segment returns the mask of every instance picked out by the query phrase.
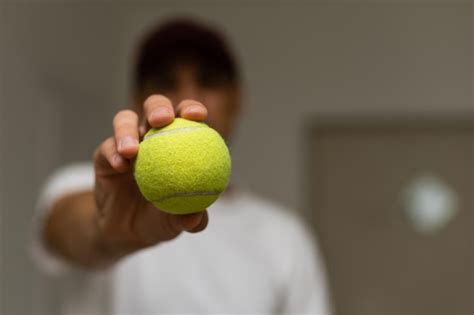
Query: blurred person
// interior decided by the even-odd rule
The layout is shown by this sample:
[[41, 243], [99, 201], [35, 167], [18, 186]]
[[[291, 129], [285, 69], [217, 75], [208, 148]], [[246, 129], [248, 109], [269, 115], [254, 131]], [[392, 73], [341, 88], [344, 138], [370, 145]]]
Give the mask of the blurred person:
[[241, 107], [241, 79], [234, 57], [222, 35], [207, 25], [184, 19], [170, 21], [151, 31], [140, 45], [134, 70], [133, 87], [134, 104], [131, 109], [120, 110], [112, 120], [114, 133], [97, 147], [91, 162], [67, 165], [53, 173], [43, 186], [38, 202], [39, 217], [34, 245], [34, 258], [45, 274], [68, 279], [61, 297], [61, 314], [147, 314], [178, 313], [195, 314], [230, 313], [329, 314], [324, 268], [316, 246], [306, 228], [292, 212], [230, 183], [228, 189], [210, 209], [197, 214], [175, 215], [162, 212], [144, 199], [133, 178], [132, 162], [139, 149], [139, 141], [149, 128], [166, 126], [176, 117], [206, 122], [215, 129], [229, 142]]

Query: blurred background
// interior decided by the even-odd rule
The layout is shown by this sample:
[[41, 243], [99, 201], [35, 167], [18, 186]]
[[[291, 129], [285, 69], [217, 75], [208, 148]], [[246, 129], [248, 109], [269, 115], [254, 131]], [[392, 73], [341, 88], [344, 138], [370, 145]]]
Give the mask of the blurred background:
[[474, 171], [473, 166], [473, 3], [466, 1], [406, 1], [396, 3], [387, 1], [335, 1], [330, 3], [313, 1], [161, 1], [152, 2], [32, 1], [0, 1], [0, 283], [0, 314], [33, 314], [32, 301], [39, 296], [50, 301], [52, 315], [58, 299], [54, 283], [48, 283], [50, 290], [38, 296], [37, 284], [45, 281], [36, 272], [29, 258], [28, 241], [38, 187], [50, 172], [64, 163], [89, 159], [96, 145], [111, 133], [111, 119], [117, 110], [130, 104], [129, 85], [131, 63], [136, 42], [148, 28], [170, 17], [188, 16], [218, 25], [228, 36], [238, 55], [244, 75], [245, 92], [244, 111], [232, 148], [236, 181], [297, 211], [311, 222], [323, 250], [336, 312], [342, 315], [442, 315], [465, 315], [474, 313], [473, 204]]

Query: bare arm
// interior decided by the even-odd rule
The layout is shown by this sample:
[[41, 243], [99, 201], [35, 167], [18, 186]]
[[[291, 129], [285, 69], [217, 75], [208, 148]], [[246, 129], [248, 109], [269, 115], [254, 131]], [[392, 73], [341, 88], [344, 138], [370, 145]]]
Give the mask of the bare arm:
[[[167, 98], [155, 95], [145, 100], [144, 109], [146, 118], [144, 125], [139, 126], [137, 114], [129, 110], [120, 111], [114, 118], [114, 136], [107, 139], [94, 152], [95, 184], [94, 190], [74, 193], [62, 197], [55, 202], [46, 219], [42, 237], [50, 249], [74, 264], [91, 269], [103, 269], [125, 256], [144, 248], [175, 238], [183, 231], [198, 232], [206, 228], [208, 220], [207, 211], [186, 215], [176, 215], [163, 212], [144, 199], [139, 191], [133, 176], [131, 161], [138, 152], [139, 129], [146, 130], [146, 126], [160, 127], [172, 122], [175, 116], [175, 109]], [[192, 120], [203, 120], [208, 116], [204, 105], [194, 101], [183, 101], [176, 109], [176, 114]]]
[[99, 239], [96, 215], [97, 211], [92, 190], [68, 195], [56, 201], [45, 223], [44, 238], [47, 246], [68, 260], [83, 266], [100, 268], [107, 266], [115, 261], [115, 257], [104, 251], [99, 244]]

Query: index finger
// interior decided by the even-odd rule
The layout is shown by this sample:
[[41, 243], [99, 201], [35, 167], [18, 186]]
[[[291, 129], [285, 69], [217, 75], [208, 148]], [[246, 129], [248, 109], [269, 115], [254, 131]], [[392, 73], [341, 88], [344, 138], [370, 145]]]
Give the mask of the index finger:
[[130, 110], [122, 110], [114, 117], [113, 122], [114, 131], [116, 142], [117, 150], [119, 154], [126, 158], [131, 158], [137, 154], [138, 150], [138, 117], [136, 113]]

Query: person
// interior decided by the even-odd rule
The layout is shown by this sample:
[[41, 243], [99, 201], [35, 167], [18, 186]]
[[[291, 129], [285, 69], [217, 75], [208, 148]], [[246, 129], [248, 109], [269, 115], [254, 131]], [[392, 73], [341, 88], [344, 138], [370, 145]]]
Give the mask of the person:
[[207, 210], [196, 214], [174, 215], [160, 211], [142, 197], [133, 178], [133, 160], [139, 149], [139, 141], [149, 128], [165, 126], [178, 117], [205, 122], [220, 133], [230, 143], [241, 106], [241, 80], [237, 63], [228, 45], [220, 33], [204, 23], [183, 19], [175, 19], [153, 29], [144, 39], [139, 48], [134, 72], [133, 91], [134, 107], [119, 111], [113, 118], [113, 135], [100, 144], [93, 155], [93, 161], [65, 166], [53, 173], [43, 186], [38, 202], [38, 217], [34, 253], [35, 260], [46, 274], [69, 279], [61, 293], [60, 314], [212, 314], [221, 313], [308, 314], [327, 315], [330, 310], [323, 262], [311, 235], [301, 220], [290, 211], [231, 183], [227, 191]]

